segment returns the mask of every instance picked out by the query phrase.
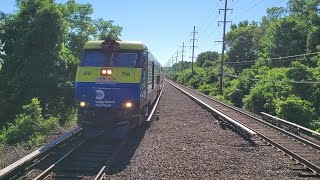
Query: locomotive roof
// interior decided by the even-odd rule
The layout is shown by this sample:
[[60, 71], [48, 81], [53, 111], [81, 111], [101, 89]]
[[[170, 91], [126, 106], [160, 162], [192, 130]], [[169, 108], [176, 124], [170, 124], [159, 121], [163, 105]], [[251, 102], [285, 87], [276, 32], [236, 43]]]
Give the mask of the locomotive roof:
[[[115, 41], [118, 42], [120, 45], [120, 49], [135, 50], [143, 50], [147, 49], [146, 45], [140, 41]], [[90, 41], [86, 42], [83, 49], [100, 49], [102, 48], [101, 45], [104, 41], [105, 40], [99, 40], [97, 41]]]

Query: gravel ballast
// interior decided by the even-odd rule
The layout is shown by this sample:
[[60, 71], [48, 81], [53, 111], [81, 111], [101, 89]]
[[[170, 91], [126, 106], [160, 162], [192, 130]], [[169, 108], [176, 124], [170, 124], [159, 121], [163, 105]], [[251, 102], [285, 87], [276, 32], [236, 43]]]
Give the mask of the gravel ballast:
[[159, 120], [151, 123], [150, 127], [139, 128], [129, 139], [127, 145], [121, 153], [116, 161], [113, 165], [106, 179], [299, 179], [296, 173], [288, 169], [286, 165], [280, 162], [268, 151], [264, 148], [271, 148], [258, 145], [254, 146], [230, 129], [224, 129], [220, 127], [216, 120], [211, 114], [196, 103], [169, 84], [165, 82], [165, 86], [157, 111], [159, 111]]

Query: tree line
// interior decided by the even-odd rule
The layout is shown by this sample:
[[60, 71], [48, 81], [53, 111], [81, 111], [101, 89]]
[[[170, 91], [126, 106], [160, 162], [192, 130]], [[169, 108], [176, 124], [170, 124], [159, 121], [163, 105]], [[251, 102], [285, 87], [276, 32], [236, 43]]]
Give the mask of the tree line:
[[[190, 65], [186, 64], [189, 68], [181, 71], [177, 70], [175, 74], [172, 70], [168, 72], [168, 77], [174, 80], [194, 88], [228, 102], [236, 106], [245, 108], [256, 113], [263, 111], [310, 128], [320, 130], [320, 53], [320, 17], [318, 12], [318, 8], [320, 4], [320, 0], [289, 0], [286, 7], [273, 7], [267, 9], [267, 15], [263, 17], [260, 22], [255, 22], [243, 21], [238, 24], [233, 24], [230, 30], [226, 35], [226, 65], [224, 68], [224, 82], [223, 87], [224, 91], [222, 95], [219, 94], [219, 82], [221, 54], [209, 51], [200, 53], [196, 60], [196, 64], [195, 72], [192, 76]], [[172, 67], [178, 69], [182, 66], [177, 64]]]
[[55, 129], [49, 127], [55, 127], [62, 125], [75, 118], [76, 111], [73, 92], [76, 68], [79, 63], [80, 56], [84, 43], [89, 40], [98, 39], [109, 37], [116, 39], [121, 35], [122, 27], [115, 25], [112, 20], [94, 19], [90, 16], [95, 12], [90, 4], [80, 4], [75, 2], [75, 0], [68, 0], [65, 4], [57, 3], [53, 0], [16, 0], [16, 11], [11, 14], [0, 12], [0, 62], [1, 66], [0, 75], [0, 129], [0, 142], [9, 143], [24, 142], [31, 145], [41, 143], [45, 136], [44, 135]]

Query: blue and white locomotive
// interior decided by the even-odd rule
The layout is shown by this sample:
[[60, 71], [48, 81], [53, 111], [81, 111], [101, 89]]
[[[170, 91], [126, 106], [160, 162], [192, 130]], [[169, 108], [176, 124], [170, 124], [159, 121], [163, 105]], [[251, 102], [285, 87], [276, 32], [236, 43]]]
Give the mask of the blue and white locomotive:
[[161, 66], [148, 49], [142, 42], [126, 41], [117, 41], [110, 39], [99, 41], [90, 41], [85, 43], [82, 54], [81, 61], [77, 70], [75, 82], [75, 93], [77, 101], [79, 105], [78, 110], [78, 124], [86, 130], [90, 129], [94, 131], [111, 131], [116, 127], [120, 125], [125, 125], [131, 128], [139, 126], [145, 122], [146, 118], [150, 111], [152, 105], [161, 91], [163, 80], [163, 75]]

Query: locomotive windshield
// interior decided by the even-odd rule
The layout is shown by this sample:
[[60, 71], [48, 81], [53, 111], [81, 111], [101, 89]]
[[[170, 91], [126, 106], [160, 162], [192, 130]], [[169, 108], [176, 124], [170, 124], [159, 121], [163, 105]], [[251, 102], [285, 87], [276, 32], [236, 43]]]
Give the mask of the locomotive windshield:
[[135, 53], [120, 53], [114, 52], [112, 56], [112, 60], [111, 61], [110, 66], [119, 67], [135, 67], [136, 65], [137, 58], [137, 54]]
[[82, 54], [82, 56], [80, 66], [107, 66], [107, 65], [110, 60], [110, 55], [107, 54], [102, 51], [92, 50], [85, 50]]
[[80, 61], [80, 66], [92, 66], [97, 67], [101, 66], [101, 67], [105, 66], [118, 67], [136, 67], [137, 61], [137, 53], [127, 52], [114, 52], [99, 50], [84, 50], [82, 54], [81, 63]]

